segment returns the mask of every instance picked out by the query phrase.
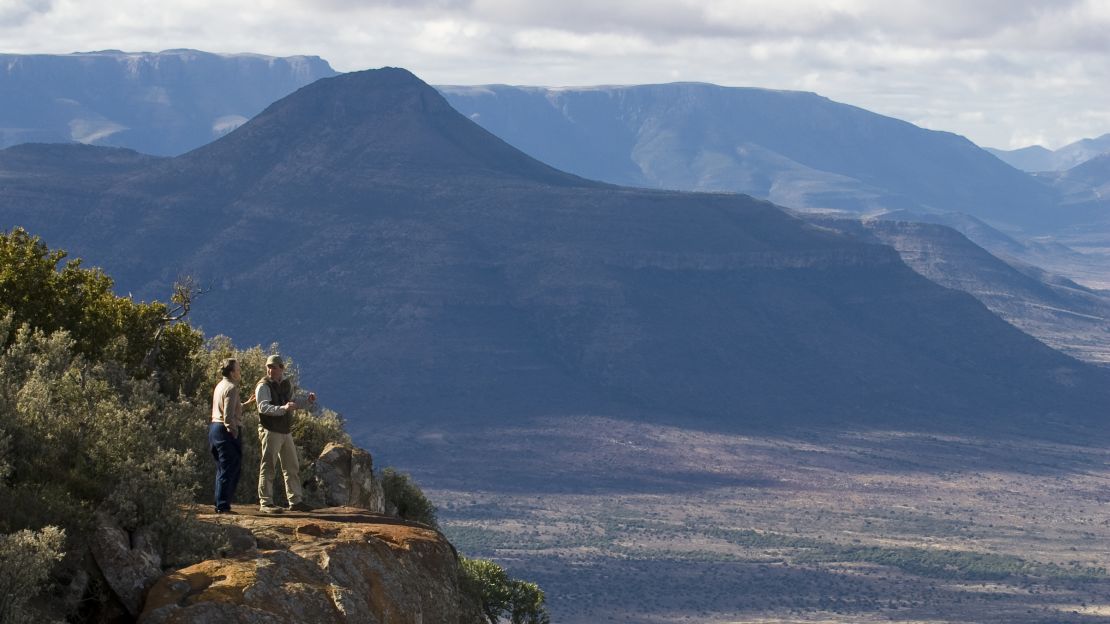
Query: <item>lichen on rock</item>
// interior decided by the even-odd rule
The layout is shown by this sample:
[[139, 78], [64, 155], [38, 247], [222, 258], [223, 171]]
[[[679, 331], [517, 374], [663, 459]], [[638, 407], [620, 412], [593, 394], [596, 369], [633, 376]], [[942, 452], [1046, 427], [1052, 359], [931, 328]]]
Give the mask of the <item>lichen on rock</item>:
[[465, 623], [477, 621], [459, 587], [457, 554], [448, 541], [434, 529], [349, 507], [321, 509], [307, 514], [272, 516], [257, 514], [244, 508], [238, 515], [201, 515], [202, 520], [246, 529], [262, 544], [275, 547], [267, 549], [254, 548], [227, 558], [208, 560], [162, 576], [151, 589], [139, 621], [143, 624], [193, 624], [224, 622], [289, 624], [299, 622], [388, 624]]

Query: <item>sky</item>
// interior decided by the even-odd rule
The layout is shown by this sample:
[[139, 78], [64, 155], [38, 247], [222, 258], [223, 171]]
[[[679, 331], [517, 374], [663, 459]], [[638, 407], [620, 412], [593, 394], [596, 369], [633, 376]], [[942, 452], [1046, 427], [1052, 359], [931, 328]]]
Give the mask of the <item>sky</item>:
[[574, 86], [690, 81], [808, 91], [933, 129], [960, 133], [982, 146], [1010, 149], [1036, 144], [1055, 149], [1078, 139], [1110, 134], [1110, 0], [314, 0], [223, 1], [201, 0], [0, 0], [0, 53], [62, 53], [111, 49], [142, 51], [187, 48], [226, 53], [251, 52], [279, 56], [320, 55], [341, 72], [392, 65], [407, 68], [431, 84], [491, 84]]

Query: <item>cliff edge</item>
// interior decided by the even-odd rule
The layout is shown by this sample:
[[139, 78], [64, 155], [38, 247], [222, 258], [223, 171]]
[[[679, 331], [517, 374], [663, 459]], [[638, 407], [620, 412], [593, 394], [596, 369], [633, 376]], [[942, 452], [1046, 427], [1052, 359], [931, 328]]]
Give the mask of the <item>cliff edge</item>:
[[478, 621], [477, 605], [469, 604], [460, 590], [457, 553], [442, 534], [428, 527], [351, 507], [330, 507], [307, 513], [289, 513], [275, 516], [259, 514], [253, 507], [244, 506], [235, 508], [236, 514], [202, 514], [200, 520], [219, 525], [227, 534], [231, 548], [226, 557], [209, 560], [163, 575], [149, 591], [139, 621], [144, 624], [176, 624], [221, 622], [256, 623], [315, 622], [319, 623], [418, 624], [425, 622], [459, 623]]

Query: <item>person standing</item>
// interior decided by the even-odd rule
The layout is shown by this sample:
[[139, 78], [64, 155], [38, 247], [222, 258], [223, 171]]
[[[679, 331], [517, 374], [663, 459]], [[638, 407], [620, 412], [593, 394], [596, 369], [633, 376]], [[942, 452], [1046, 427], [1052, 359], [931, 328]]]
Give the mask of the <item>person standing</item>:
[[310, 507], [303, 501], [303, 493], [299, 475], [299, 465], [291, 430], [293, 413], [297, 409], [307, 409], [315, 403], [316, 396], [311, 392], [304, 398], [295, 396], [291, 381], [284, 377], [284, 363], [280, 355], [270, 355], [266, 362], [266, 375], [255, 386], [255, 395], [260, 421], [259, 428], [261, 461], [258, 491], [261, 511], [265, 513], [281, 513], [284, 509], [274, 504], [273, 487], [276, 465], [280, 465], [291, 511], [311, 511]]
[[238, 383], [242, 379], [238, 361], [232, 357], [223, 361], [221, 368], [222, 379], [216, 386], [213, 393], [212, 408], [208, 434], [211, 453], [215, 459], [217, 466], [215, 482], [215, 513], [233, 513], [231, 506], [240, 477], [242, 452], [241, 439], [241, 420], [242, 408], [256, 399], [252, 398], [245, 403], [239, 403]]

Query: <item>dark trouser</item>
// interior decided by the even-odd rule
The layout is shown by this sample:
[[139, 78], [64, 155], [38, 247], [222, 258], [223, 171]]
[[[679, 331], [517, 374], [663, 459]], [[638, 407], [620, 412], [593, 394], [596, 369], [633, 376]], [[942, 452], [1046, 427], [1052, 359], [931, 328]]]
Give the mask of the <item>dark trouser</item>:
[[210, 423], [209, 434], [210, 449], [217, 464], [215, 483], [215, 506], [217, 510], [229, 510], [240, 478], [242, 449], [240, 439], [231, 436], [222, 423]]

